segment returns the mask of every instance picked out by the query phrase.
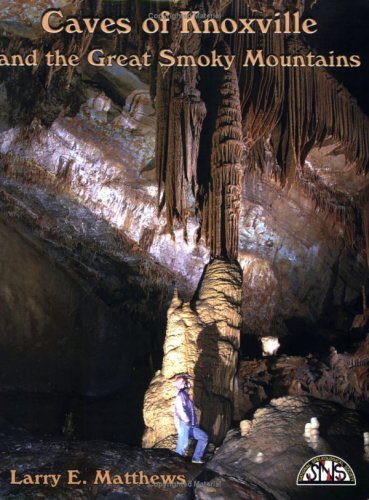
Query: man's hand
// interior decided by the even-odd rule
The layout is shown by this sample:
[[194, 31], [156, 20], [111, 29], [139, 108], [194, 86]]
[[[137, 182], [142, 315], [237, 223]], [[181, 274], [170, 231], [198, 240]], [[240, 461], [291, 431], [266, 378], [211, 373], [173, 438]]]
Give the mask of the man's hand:
[[199, 408], [195, 407], [195, 413], [197, 420], [197, 422], [200, 422], [201, 420], [201, 410]]

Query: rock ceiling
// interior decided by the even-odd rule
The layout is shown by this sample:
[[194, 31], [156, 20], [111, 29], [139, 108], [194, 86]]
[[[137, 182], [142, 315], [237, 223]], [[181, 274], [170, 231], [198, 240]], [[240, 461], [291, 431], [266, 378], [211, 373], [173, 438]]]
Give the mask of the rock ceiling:
[[[153, 160], [150, 150], [153, 146], [155, 121], [148, 94], [152, 81], [144, 72], [136, 74], [117, 67], [98, 69], [83, 65], [75, 75], [69, 90], [65, 87], [62, 71], [47, 77], [44, 72], [36, 72], [33, 78], [39, 89], [49, 81], [51, 86], [47, 94], [40, 93], [40, 105], [27, 110], [28, 123], [36, 116], [53, 127], [45, 129], [35, 120], [33, 132], [43, 142], [44, 154], [38, 151], [35, 143], [29, 148], [26, 141], [22, 146], [19, 141], [21, 129], [7, 132], [7, 140], [3, 143], [2, 152], [16, 151], [20, 158], [27, 156], [47, 170], [50, 179], [70, 170], [73, 180], [67, 179], [69, 188], [85, 203], [120, 227], [123, 219], [127, 235], [146, 247], [154, 257], [195, 283], [209, 254], [202, 244], [195, 249], [197, 223], [194, 217], [194, 197], [190, 198], [185, 209], [190, 211], [187, 226], [188, 245], [185, 244], [176, 222], [174, 229], [177, 243], [175, 248], [165, 232], [165, 220], [160, 219], [160, 233], [150, 229], [158, 224], [149, 221], [155, 217], [155, 203], [158, 192], [154, 185]], [[300, 213], [303, 228], [306, 208], [310, 211], [315, 206], [319, 213], [317, 217], [326, 225], [328, 220], [336, 233], [358, 248], [364, 243], [360, 212], [364, 221], [369, 189], [367, 177], [357, 171], [357, 166], [345, 158], [343, 145], [328, 135], [319, 148], [315, 147], [311, 149], [303, 168], [296, 168], [295, 186], [288, 192], [287, 187], [281, 189], [272, 162], [259, 180], [256, 172], [246, 173], [241, 215], [240, 261], [246, 263], [254, 249], [258, 247], [257, 255], [270, 254], [280, 246], [270, 229], [265, 232], [262, 219], [278, 224], [277, 206], [283, 215], [279, 230], [282, 235], [288, 224], [290, 237], [293, 231], [302, 237], [302, 233], [289, 218], [288, 213]], [[62, 7], [69, 16], [78, 6], [78, 2], [3, 2], [0, 17], [0, 29], [20, 39], [30, 37], [42, 44], [42, 35], [38, 28], [39, 13], [49, 6]], [[244, 115], [243, 125], [246, 137], [252, 123], [254, 129], [263, 114], [262, 108], [259, 115]], [[82, 161], [86, 165], [95, 164], [96, 174], [93, 178], [76, 166]], [[306, 232], [307, 248], [313, 247], [315, 225], [311, 223], [312, 230]], [[103, 88], [110, 99], [86, 88], [86, 83]], [[77, 113], [81, 102], [85, 102], [76, 118], [54, 118], [67, 112]], [[144, 199], [145, 208], [140, 217], [133, 207], [135, 203], [140, 205]], [[133, 102], [135, 98], [139, 109], [146, 106], [140, 117], [136, 117]], [[117, 132], [123, 127], [130, 131], [127, 137], [118, 138]], [[262, 204], [263, 215], [255, 222], [258, 211], [255, 201]], [[122, 212], [133, 209], [130, 222], [122, 217]], [[358, 116], [363, 116], [354, 101], [350, 101], [351, 111], [357, 110]], [[73, 152], [74, 140], [83, 145], [77, 152]], [[8, 90], [14, 89], [18, 82], [9, 82]], [[110, 166], [101, 174], [101, 162]], [[19, 112], [14, 119], [16, 123], [24, 118]], [[194, 89], [194, 104], [199, 98], [198, 90]], [[254, 2], [253, 8], [261, 8], [263, 2]], [[296, 3], [292, 2], [288, 5], [294, 9]], [[342, 90], [341, 94], [348, 97], [347, 91]], [[293, 244], [287, 254], [291, 257]], [[83, 90], [78, 82], [83, 79]], [[118, 200], [129, 199], [129, 204]], [[91, 136], [96, 139], [91, 145]], [[119, 155], [124, 148], [125, 155]]]

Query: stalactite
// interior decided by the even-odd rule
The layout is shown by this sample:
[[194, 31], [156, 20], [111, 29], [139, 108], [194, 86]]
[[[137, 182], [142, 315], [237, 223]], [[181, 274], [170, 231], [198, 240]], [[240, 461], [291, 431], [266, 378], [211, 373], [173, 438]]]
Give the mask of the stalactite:
[[[332, 187], [327, 184], [313, 168], [310, 163], [306, 163], [304, 167], [297, 168], [295, 176], [295, 182], [297, 186], [303, 190], [307, 197], [315, 203], [316, 210], [324, 216], [327, 223], [333, 227], [340, 227], [343, 231], [343, 239], [348, 246], [358, 248], [362, 248], [362, 233], [365, 233], [365, 216], [369, 211], [369, 192], [368, 185], [364, 185], [363, 189], [354, 195], [347, 192], [338, 190], [337, 187]], [[247, 165], [246, 171], [248, 176], [257, 175], [261, 175], [279, 184], [281, 177], [279, 165], [275, 160], [270, 148], [269, 142], [262, 139], [256, 143], [251, 152], [248, 152], [246, 161]], [[360, 224], [362, 220], [363, 230], [361, 233]]]
[[[272, 133], [272, 143], [275, 155], [281, 168], [281, 182], [291, 186], [295, 179], [296, 168], [304, 166], [305, 160], [309, 152], [314, 145], [322, 146], [326, 138], [331, 137], [342, 145], [347, 161], [356, 165], [359, 174], [369, 171], [369, 120], [359, 108], [356, 102], [344, 87], [335, 80], [323, 67], [289, 67], [286, 74], [287, 102], [284, 106], [280, 123]], [[287, 45], [289, 54], [305, 56], [308, 50], [299, 38], [291, 37]]]
[[[212, 141], [211, 162], [211, 178], [208, 191], [208, 195], [202, 208], [203, 215], [203, 230], [211, 250], [211, 257], [236, 259], [238, 254], [240, 209], [241, 201], [242, 178], [243, 166], [242, 168], [243, 147], [240, 102], [236, 70], [233, 66], [229, 71], [222, 70], [223, 73], [219, 89], [219, 102]], [[219, 53], [227, 53], [227, 47], [223, 44], [218, 47]]]
[[[306, 157], [314, 145], [322, 146], [327, 138], [331, 138], [341, 145], [348, 162], [356, 165], [359, 174], [369, 171], [369, 122], [345, 88], [336, 81], [323, 67], [289, 67], [284, 69], [284, 98], [276, 105], [280, 107], [279, 118], [270, 126], [263, 125], [263, 120], [268, 113], [255, 97], [255, 89], [247, 89], [248, 99], [243, 109], [243, 127], [246, 141], [251, 148], [247, 156], [247, 171], [257, 170], [264, 173], [290, 188], [296, 181], [315, 202], [317, 208], [331, 218], [333, 224], [337, 221], [343, 226], [345, 242], [352, 246], [358, 243], [357, 223], [360, 219], [360, 211], [364, 221], [363, 208], [367, 200], [368, 190], [364, 188], [354, 200], [343, 193], [329, 188], [305, 164]], [[257, 80], [262, 83], [258, 86], [257, 96], [264, 92], [264, 100], [275, 93], [280, 77], [274, 74], [274, 80], [269, 80], [268, 89], [265, 93], [265, 68], [261, 68], [261, 74]], [[298, 37], [290, 37], [286, 42], [286, 50], [289, 54], [305, 56], [309, 50]], [[263, 49], [267, 54], [271, 53], [266, 45]]]
[[[243, 66], [244, 55], [248, 49], [254, 51], [261, 49], [265, 57], [271, 54], [278, 56], [285, 54], [306, 56], [309, 51], [301, 39], [295, 36], [285, 37], [275, 36], [270, 32], [265, 36], [258, 31], [251, 35], [231, 35], [230, 42], [232, 51], [236, 56], [241, 98], [244, 138], [249, 149], [253, 148], [261, 138], [268, 139], [271, 135], [271, 144], [279, 165], [279, 174], [282, 184], [292, 185], [295, 179], [296, 168], [303, 165], [309, 151], [316, 144], [322, 144], [325, 138], [331, 136], [343, 145], [348, 161], [356, 164], [359, 172], [367, 172], [369, 168], [369, 121], [345, 88], [336, 81], [323, 67], [283, 67], [279, 65], [273, 67]], [[265, 14], [271, 15], [273, 8], [297, 8], [303, 6], [304, 2], [274, 2], [272, 6], [269, 2], [253, 1], [247, 3], [237, 0], [231, 4], [228, 14], [234, 18], [251, 16], [249, 6]]]
[[[187, 238], [186, 231], [186, 222], [190, 212], [190, 202], [191, 194], [196, 197], [197, 191], [197, 163], [202, 125], [206, 114], [206, 108], [197, 87], [198, 81], [198, 67], [183, 67], [163, 68], [159, 64], [156, 68], [156, 88], [155, 105], [158, 118], [156, 140], [156, 171], [159, 190], [159, 211], [165, 206], [168, 230], [173, 234], [173, 227], [176, 219], [182, 224], [185, 239]], [[170, 36], [160, 36], [156, 49], [157, 51], [164, 46], [168, 47], [169, 41], [172, 53], [182, 53], [199, 54], [201, 39], [198, 35], [191, 35], [182, 40], [179, 35], [180, 29], [180, 17], [172, 19]], [[171, 6], [171, 13], [177, 13], [178, 7]]]
[[323, 69], [317, 67], [316, 72], [316, 85], [317, 111], [316, 115], [317, 121], [317, 143], [321, 145], [327, 136], [331, 136], [343, 146], [347, 160], [357, 166], [358, 173], [367, 173], [369, 170], [369, 120], [359, 108], [354, 98], [350, 95], [348, 91]]
[[[231, 48], [231, 52], [236, 55], [237, 73], [238, 73], [243, 124], [243, 131], [244, 139], [248, 149], [251, 149], [260, 138], [268, 136], [276, 126], [280, 118], [284, 94], [284, 76], [282, 67], [258, 67], [253, 65], [243, 66], [244, 59], [247, 49], [255, 52], [262, 49], [265, 54], [281, 55], [284, 51], [284, 41], [283, 37], [273, 35], [271, 30], [266, 36], [256, 29], [256, 34], [238, 34], [230, 36], [227, 40]], [[249, 17], [251, 13], [249, 6], [244, 2], [237, 0], [232, 3], [228, 14], [235, 19]], [[253, 12], [252, 17], [258, 17]]]
[[[206, 114], [205, 106], [196, 87], [197, 72], [192, 68], [175, 68], [165, 74], [160, 69], [160, 83], [157, 93], [157, 110], [160, 122], [157, 129], [156, 164], [160, 193], [164, 185], [164, 195], [161, 202], [162, 207], [165, 201], [166, 207], [167, 220], [169, 229], [172, 230], [175, 217], [186, 227], [186, 221], [189, 214], [189, 195], [191, 190], [197, 186], [197, 160], [201, 128]], [[169, 107], [169, 113], [167, 106], [167, 96], [170, 92]]]
[[[326, 191], [319, 178], [304, 173], [306, 156], [315, 145], [321, 146], [328, 137], [341, 144], [348, 162], [356, 164], [359, 174], [369, 171], [369, 122], [350, 95], [324, 68], [307, 65], [303, 67], [278, 65], [262, 67], [243, 64], [246, 51], [263, 50], [264, 57], [285, 55], [306, 57], [309, 50], [297, 36], [275, 36], [270, 30], [266, 35], [258, 31], [254, 34], [237, 34], [224, 38], [235, 57], [234, 96], [223, 90], [222, 103], [209, 101], [207, 108], [220, 106], [213, 123], [207, 123], [214, 128], [210, 169], [203, 165], [195, 166], [199, 144], [204, 110], [197, 88], [196, 77], [191, 72], [176, 68], [163, 69], [156, 66], [152, 73], [156, 78], [156, 106], [158, 118], [157, 135], [156, 166], [161, 208], [166, 204], [168, 226], [171, 231], [176, 218], [185, 226], [188, 209], [188, 193], [191, 187], [195, 194], [201, 219], [201, 234], [205, 235], [213, 256], [234, 258], [237, 254], [240, 189], [238, 185], [241, 174], [241, 162], [248, 172], [257, 170], [267, 174], [289, 188], [297, 181], [315, 202], [317, 207], [344, 225], [346, 241], [353, 245], [358, 221], [357, 212], [364, 204], [352, 203], [339, 193], [329, 193], [328, 200], [324, 198]], [[208, 0], [201, 6], [207, 12], [227, 6], [224, 14], [234, 19], [270, 15], [277, 10], [300, 10], [315, 3], [311, 1], [252, 1], [212, 2]], [[214, 48], [218, 36], [180, 36], [175, 21], [168, 37], [153, 37], [150, 43], [157, 55], [161, 47], [171, 48], [175, 54], [184, 53], [198, 54], [200, 50]], [[242, 133], [238, 128], [238, 112], [241, 111]], [[199, 188], [196, 181], [200, 170], [202, 176]], [[173, 14], [180, 7], [171, 5]], [[191, 149], [195, 156], [188, 155]], [[240, 153], [243, 147], [246, 154]]]

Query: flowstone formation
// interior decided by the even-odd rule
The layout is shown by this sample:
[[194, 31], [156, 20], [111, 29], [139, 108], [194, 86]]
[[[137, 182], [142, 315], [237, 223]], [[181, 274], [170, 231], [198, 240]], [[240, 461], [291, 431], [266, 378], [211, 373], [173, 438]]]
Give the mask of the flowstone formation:
[[146, 394], [144, 404], [144, 416], [146, 431], [143, 440], [144, 447], [153, 447], [176, 433], [173, 420], [173, 407], [176, 391], [173, 383], [176, 375], [187, 371], [193, 381], [193, 398], [196, 406], [201, 412], [199, 420], [201, 426], [209, 433], [210, 441], [218, 445], [223, 439], [232, 422], [234, 385], [240, 342], [242, 273], [238, 263], [215, 259], [206, 267], [197, 292], [191, 302], [184, 302], [175, 294], [168, 312], [168, 319], [162, 370], [157, 372]]

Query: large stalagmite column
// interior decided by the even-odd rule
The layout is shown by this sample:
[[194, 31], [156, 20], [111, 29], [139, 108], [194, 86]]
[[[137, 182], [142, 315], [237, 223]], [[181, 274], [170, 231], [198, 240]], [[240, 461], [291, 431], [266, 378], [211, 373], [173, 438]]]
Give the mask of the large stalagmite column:
[[[228, 71], [223, 70], [219, 82], [219, 91], [216, 104], [217, 110], [211, 150], [211, 172], [204, 205], [201, 209], [204, 221], [203, 229], [215, 260], [206, 266], [197, 291], [191, 303], [182, 303], [175, 295], [169, 311], [162, 370], [154, 378], [145, 396], [144, 415], [146, 430], [143, 441], [144, 447], [152, 447], [172, 435], [176, 434], [173, 421], [173, 403], [176, 392], [173, 383], [175, 376], [186, 371], [192, 379], [194, 401], [201, 412], [200, 425], [209, 433], [211, 441], [219, 445], [231, 425], [233, 410], [234, 379], [237, 367], [237, 359], [240, 342], [242, 273], [237, 263], [242, 169], [241, 162], [243, 149], [240, 104], [236, 72], [234, 67]], [[158, 168], [170, 175], [171, 169]], [[199, 139], [198, 134], [192, 137], [196, 143]]]
[[196, 407], [201, 411], [200, 426], [208, 432], [213, 443], [218, 444], [223, 440], [231, 424], [233, 412], [234, 379], [236, 372], [240, 340], [242, 272], [237, 262], [232, 262], [216, 259], [206, 266], [197, 292], [192, 303], [182, 302], [175, 294], [168, 312], [168, 321], [162, 370], [156, 374], [145, 396], [144, 409], [144, 417], [146, 429], [143, 441], [143, 447], [153, 447], [170, 436], [176, 435], [173, 419], [173, 406], [176, 390], [173, 383], [176, 375], [185, 371], [192, 377], [192, 393]]
[[[144, 414], [146, 429], [143, 441], [143, 447], [152, 447], [159, 444], [167, 446], [175, 444], [164, 440], [176, 434], [173, 418], [173, 405], [176, 392], [173, 381], [177, 375], [186, 371], [192, 378], [194, 404], [201, 410], [200, 426], [208, 432], [212, 442], [218, 445], [224, 438], [232, 423], [234, 386], [240, 342], [242, 273], [237, 261], [239, 238], [239, 228], [243, 148], [240, 101], [236, 71], [234, 67], [227, 71], [222, 69], [215, 80], [218, 85], [218, 91], [214, 101], [215, 110], [211, 146], [208, 151], [210, 168], [209, 177], [202, 186], [202, 196], [199, 207], [202, 218], [202, 231], [211, 250], [212, 261], [206, 266], [197, 291], [191, 303], [183, 303], [175, 296], [169, 309], [162, 370], [156, 374], [145, 395]], [[194, 165], [199, 145], [201, 125], [205, 115], [201, 99], [194, 87], [191, 93], [191, 120], [176, 119], [178, 108], [182, 113], [184, 108], [178, 106], [178, 97], [164, 86], [181, 81], [177, 74], [176, 79], [162, 83], [166, 94], [172, 101], [159, 109], [165, 115], [159, 119], [162, 124], [170, 124], [168, 134], [160, 130], [157, 139], [157, 168], [159, 187], [164, 183], [168, 226], [172, 228], [175, 217], [183, 224], [186, 218], [187, 206], [183, 199], [188, 193], [187, 184], [189, 180], [198, 183]], [[184, 152], [192, 150], [196, 153], [191, 156], [190, 168], [186, 167]], [[229, 51], [225, 44], [219, 44], [219, 52]], [[186, 137], [185, 146], [177, 138]], [[167, 144], [170, 152], [164, 155]], [[192, 88], [196, 82], [192, 79]], [[188, 75], [183, 75], [185, 81]]]

